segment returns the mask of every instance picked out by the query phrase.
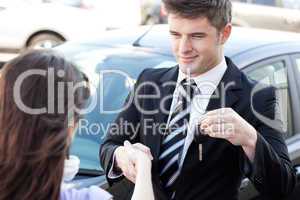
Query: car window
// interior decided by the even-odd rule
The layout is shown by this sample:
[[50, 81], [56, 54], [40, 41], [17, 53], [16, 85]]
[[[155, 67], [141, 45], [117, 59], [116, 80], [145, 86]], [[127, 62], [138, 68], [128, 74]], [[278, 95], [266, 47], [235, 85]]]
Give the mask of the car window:
[[274, 86], [277, 88], [276, 91], [277, 98], [278, 98], [280, 118], [283, 122], [283, 126], [285, 134], [285, 138], [289, 137], [293, 134], [292, 126], [291, 103], [289, 91], [289, 86], [287, 76], [287, 69], [284, 61], [278, 61], [274, 62], [260, 64], [256, 64], [252, 66], [246, 68], [245, 71], [248, 77], [261, 83]]
[[82, 71], [89, 77], [92, 97], [91, 97], [88, 104], [91, 105], [91, 102], [96, 102], [93, 109], [89, 112], [79, 121], [79, 125], [69, 154], [78, 156], [80, 159], [80, 169], [103, 171], [99, 159], [99, 149], [101, 144], [108, 129], [113, 123], [120, 110], [123, 106], [125, 100], [129, 93], [133, 88], [138, 75], [146, 68], [157, 67], [165, 67], [166, 63], [170, 64], [172, 62], [165, 62], [172, 59], [168, 57], [140, 52], [123, 52], [120, 50], [107, 49], [105, 50], [99, 50], [94, 52], [90, 51], [81, 55], [76, 55], [70, 59], [78, 66], [78, 68]]

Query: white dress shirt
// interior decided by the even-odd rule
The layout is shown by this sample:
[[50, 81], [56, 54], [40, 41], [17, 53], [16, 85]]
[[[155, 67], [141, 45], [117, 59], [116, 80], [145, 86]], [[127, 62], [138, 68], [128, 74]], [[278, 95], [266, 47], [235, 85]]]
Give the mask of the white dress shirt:
[[[183, 151], [180, 162], [180, 167], [182, 167], [185, 157], [190, 145], [194, 138], [195, 129], [197, 128], [197, 125], [201, 119], [202, 115], [206, 113], [206, 109], [208, 105], [211, 96], [214, 92], [221, 80], [227, 68], [226, 62], [224, 57], [221, 62], [216, 66], [203, 74], [196, 77], [191, 77], [191, 79], [195, 81], [197, 87], [200, 91], [200, 94], [196, 94], [193, 99], [191, 105], [190, 119], [184, 146]], [[177, 85], [174, 92], [170, 112], [168, 119], [168, 124], [172, 114], [176, 104], [177, 104], [178, 98], [177, 100], [179, 90], [179, 86], [182, 80], [186, 78], [189, 79], [189, 77], [180, 70], [179, 71], [177, 82]]]
[[[219, 64], [203, 74], [196, 77], [192, 77], [201, 93], [200, 95], [197, 95], [193, 98], [191, 108], [190, 119], [184, 146], [183, 151], [180, 162], [180, 167], [182, 167], [188, 149], [194, 138], [195, 129], [199, 121], [205, 112], [211, 96], [217, 87], [221, 80], [227, 68], [225, 58], [224, 56], [222, 60]], [[168, 118], [168, 124], [172, 113], [178, 100], [177, 98], [178, 96], [180, 82], [184, 79], [189, 77], [180, 70], [179, 71], [177, 81], [177, 85], [174, 92], [170, 112]], [[112, 166], [107, 176], [112, 179], [122, 176], [122, 173], [118, 173], [114, 172], [115, 159], [115, 155], [114, 153]]]

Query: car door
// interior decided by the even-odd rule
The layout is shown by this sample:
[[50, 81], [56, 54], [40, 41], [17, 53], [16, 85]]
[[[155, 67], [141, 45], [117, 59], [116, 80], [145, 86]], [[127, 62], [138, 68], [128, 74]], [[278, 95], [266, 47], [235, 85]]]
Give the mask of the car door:
[[288, 138], [294, 135], [295, 125], [293, 118], [294, 112], [296, 110], [292, 109], [297, 105], [294, 105], [292, 100], [297, 101], [296, 98], [297, 92], [294, 88], [293, 80], [294, 80], [294, 73], [289, 74], [289, 71], [292, 67], [288, 55], [279, 57], [268, 59], [247, 67], [243, 70], [249, 78], [264, 84], [270, 85], [276, 87], [276, 94], [278, 99], [279, 111], [280, 114], [279, 118], [283, 121], [284, 138]]
[[[295, 167], [298, 177], [298, 184], [294, 192], [290, 197], [288, 200], [292, 200], [299, 199], [300, 191], [300, 140], [300, 125], [299, 123], [295, 123], [296, 132], [295, 136], [287, 140], [287, 143], [291, 142], [289, 146], [291, 151], [290, 155], [293, 159]], [[293, 84], [296, 88], [298, 92], [298, 99], [295, 105], [296, 107], [300, 107], [300, 54], [294, 54], [290, 56], [293, 67], [291, 72], [293, 72], [295, 78]], [[296, 113], [295, 114], [295, 122], [300, 119], [300, 113], [298, 112]]]
[[[295, 83], [295, 79], [294, 66], [290, 60], [289, 56], [278, 56], [260, 61], [250, 65], [244, 68], [243, 70], [249, 78], [268, 85], [276, 86], [276, 93], [278, 100], [278, 105], [280, 113], [279, 117], [283, 122], [284, 133], [283, 137], [288, 141], [293, 141], [294, 143], [294, 138], [299, 139], [296, 141], [300, 142], [298, 133], [299, 131], [298, 122], [297, 122], [299, 110], [299, 92], [298, 87]], [[259, 194], [258, 193], [250, 182], [249, 180], [245, 179], [242, 183], [240, 194], [240, 200], [244, 200], [257, 199]], [[293, 158], [293, 160], [297, 158]]]

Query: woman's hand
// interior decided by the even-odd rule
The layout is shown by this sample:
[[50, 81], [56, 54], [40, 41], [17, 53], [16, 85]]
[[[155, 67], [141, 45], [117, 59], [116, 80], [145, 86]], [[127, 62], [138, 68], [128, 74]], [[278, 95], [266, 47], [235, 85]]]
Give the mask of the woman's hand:
[[154, 194], [152, 185], [151, 170], [152, 161], [153, 157], [148, 154], [150, 153], [145, 153], [145, 151], [141, 150], [137, 147], [136, 147], [126, 140], [124, 144], [125, 148], [126, 148], [130, 149], [131, 153], [130, 154], [134, 160], [135, 162], [136, 178], [135, 185], [135, 189], [132, 198], [132, 200], [141, 200], [139, 199], [148, 200], [154, 200]]
[[135, 164], [135, 169], [138, 175], [139, 171], [147, 169], [151, 169], [152, 162], [153, 158], [151, 154], [147, 153], [137, 146], [133, 145], [128, 141], [125, 141], [124, 143], [124, 147], [130, 149], [131, 160], [132, 159], [133, 159]]
[[153, 158], [148, 155], [142, 151], [141, 151], [137, 149], [136, 152], [136, 160], [137, 158], [136, 163], [137, 165], [136, 168], [138, 174], [140, 170], [151, 169], [152, 163]]

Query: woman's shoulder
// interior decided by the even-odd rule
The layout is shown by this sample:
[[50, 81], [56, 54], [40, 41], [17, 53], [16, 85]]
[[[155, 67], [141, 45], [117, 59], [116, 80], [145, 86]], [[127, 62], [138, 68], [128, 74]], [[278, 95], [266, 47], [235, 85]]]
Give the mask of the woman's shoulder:
[[92, 186], [88, 188], [78, 189], [64, 189], [61, 191], [60, 200], [108, 200], [112, 199], [112, 196], [107, 192], [100, 188], [96, 186]]

